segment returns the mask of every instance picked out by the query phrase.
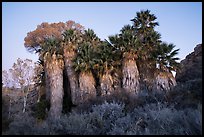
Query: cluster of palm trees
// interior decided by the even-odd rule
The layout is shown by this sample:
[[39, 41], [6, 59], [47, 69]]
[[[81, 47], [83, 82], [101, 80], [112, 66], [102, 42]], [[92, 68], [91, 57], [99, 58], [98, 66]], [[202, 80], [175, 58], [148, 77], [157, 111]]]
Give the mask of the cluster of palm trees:
[[46, 88], [46, 97], [50, 102], [50, 109], [49, 113], [51, 117], [59, 117], [62, 111], [62, 104], [64, 91], [63, 88], [63, 71], [65, 68], [71, 92], [71, 102], [76, 105], [96, 96], [110, 94], [116, 91], [121, 87], [127, 92], [129, 92], [135, 95], [142, 91], [142, 85], [148, 86], [149, 90], [153, 90], [155, 86], [157, 90], [161, 90], [157, 87], [162, 87], [162, 83], [157, 79], [159, 75], [161, 78], [161, 73], [166, 73], [171, 74], [171, 70], [177, 70], [179, 63], [175, 62], [179, 59], [174, 57], [178, 52], [179, 49], [173, 50], [175, 45], [162, 42], [160, 34], [153, 29], [159, 23], [154, 21], [158, 18], [148, 10], [144, 11], [136, 12], [136, 17], [132, 19], [133, 25], [125, 25], [118, 34], [110, 36], [108, 40], [100, 40], [92, 29], [85, 30], [83, 26], [72, 21], [49, 24], [47, 23], [43, 23], [37, 27], [37, 29], [28, 33], [25, 39], [25, 47], [30, 51], [34, 51], [39, 54], [39, 58], [44, 69], [44, 76]]

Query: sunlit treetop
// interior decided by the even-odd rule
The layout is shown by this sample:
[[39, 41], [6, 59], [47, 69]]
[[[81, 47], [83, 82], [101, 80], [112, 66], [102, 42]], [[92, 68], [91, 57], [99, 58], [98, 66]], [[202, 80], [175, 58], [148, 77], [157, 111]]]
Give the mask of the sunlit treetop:
[[39, 24], [35, 30], [28, 33], [24, 40], [24, 45], [29, 52], [34, 52], [35, 50], [35, 53], [39, 52], [39, 50], [43, 44], [47, 39], [54, 38], [60, 40], [63, 38], [62, 34], [67, 30], [71, 29], [75, 29], [82, 32], [84, 31], [84, 27], [78, 23], [70, 20], [64, 23], [62, 22], [56, 23], [51, 23], [43, 22], [40, 26]]

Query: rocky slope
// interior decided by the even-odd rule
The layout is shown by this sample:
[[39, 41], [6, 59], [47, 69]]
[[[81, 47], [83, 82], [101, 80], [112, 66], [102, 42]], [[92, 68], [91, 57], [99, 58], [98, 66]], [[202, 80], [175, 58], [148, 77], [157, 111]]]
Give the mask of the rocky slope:
[[188, 55], [187, 55], [185, 59], [181, 61], [181, 66], [180, 71], [178, 71], [175, 78], [176, 78], [177, 85], [173, 90], [171, 93], [172, 94], [171, 99], [172, 97], [172, 102], [177, 102], [178, 106], [183, 107], [187, 107], [192, 106], [196, 107], [198, 103], [199, 104], [202, 104], [202, 44], [200, 44], [195, 47], [193, 52]]
[[186, 82], [190, 80], [201, 79], [202, 79], [202, 44], [198, 44], [194, 49], [194, 51], [188, 55], [187, 55], [185, 59], [181, 61], [181, 67], [180, 71], [177, 72], [176, 77], [176, 81], [179, 82]]

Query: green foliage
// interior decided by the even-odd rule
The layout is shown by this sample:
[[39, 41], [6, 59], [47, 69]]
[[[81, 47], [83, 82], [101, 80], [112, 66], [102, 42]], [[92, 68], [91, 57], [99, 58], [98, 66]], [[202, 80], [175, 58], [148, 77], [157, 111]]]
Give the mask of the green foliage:
[[63, 39], [61, 44], [63, 45], [61, 46], [69, 46], [69, 50], [71, 50], [76, 49], [79, 43], [81, 43], [82, 39], [82, 33], [80, 32], [76, 29], [70, 29], [66, 30], [63, 34], [62, 32]]
[[114, 47], [106, 40], [102, 42], [103, 43], [99, 45], [96, 50], [95, 58], [96, 62], [94, 66], [92, 67], [96, 70], [97, 70], [99, 76], [107, 72], [111, 73], [112, 72], [116, 71], [116, 69], [119, 69], [121, 65], [121, 53], [118, 49]]
[[136, 13], [136, 17], [130, 21], [133, 21], [133, 26], [129, 25], [126, 25], [121, 29], [120, 34], [112, 35], [114, 36], [109, 36], [109, 39], [113, 47], [117, 48], [120, 52], [124, 53], [125, 52], [129, 52], [134, 53], [139, 61], [140, 62], [150, 64], [155, 64], [155, 65], [151, 65], [152, 70], [153, 69], [157, 68], [156, 67], [156, 63], [160, 65], [160, 70], [166, 70], [170, 71], [179, 69], [179, 63], [176, 61], [180, 59], [176, 57], [175, 57], [178, 53], [179, 49], [173, 50], [176, 46], [172, 44], [168, 44], [161, 41], [161, 34], [158, 32], [154, 30], [155, 26], [158, 26], [158, 22], [154, 21], [157, 19], [155, 15], [151, 14], [149, 10], [144, 10], [146, 11], [141, 11]]
[[130, 20], [133, 22], [133, 26], [138, 35], [145, 35], [152, 31], [154, 28], [154, 27], [159, 25], [159, 23], [154, 21], [158, 18], [155, 15], [150, 13], [150, 10], [143, 10], [139, 12], [136, 12], [136, 17], [133, 19]]
[[85, 30], [85, 32], [83, 36], [84, 41], [87, 42], [93, 46], [97, 46], [100, 42], [100, 39], [99, 38], [95, 33], [93, 29], [87, 29], [89, 30]]
[[111, 43], [113, 46], [114, 47], [118, 49], [122, 52], [135, 52], [133, 53], [137, 52], [140, 46], [138, 39], [136, 36], [132, 26], [128, 25], [125, 25], [120, 31], [121, 33], [117, 35], [111, 36], [109, 36], [109, 39]]
[[55, 38], [54, 38], [50, 37], [52, 38], [47, 38], [43, 44], [42, 44], [40, 52], [40, 56], [39, 59], [44, 61], [44, 58], [47, 57], [48, 57], [47, 59], [49, 60], [52, 55], [55, 54], [57, 58], [62, 58], [63, 50], [59, 40], [58, 40]]
[[172, 44], [168, 44], [164, 42], [162, 43], [158, 45], [156, 50], [152, 54], [152, 55], [155, 59], [157, 64], [159, 64], [159, 68], [160, 70], [164, 70], [166, 68], [171, 71], [176, 71], [179, 67], [179, 63], [176, 61], [180, 59], [174, 56], [178, 54], [179, 49], [174, 50], [172, 49], [176, 46]]
[[77, 57], [73, 60], [74, 64], [73, 67], [74, 67], [76, 72], [89, 71], [92, 69], [95, 63], [93, 48], [92, 46], [91, 48], [91, 45], [87, 43], [83, 43], [79, 45], [77, 49], [78, 53], [77, 51]]
[[75, 71], [79, 72], [86, 71], [84, 72], [89, 71], [93, 69], [95, 64], [97, 64], [97, 62], [96, 55], [97, 57], [96, 49], [101, 43], [100, 39], [98, 38], [92, 29], [87, 29], [89, 30], [85, 30], [85, 32], [82, 37], [83, 39], [83, 41], [79, 43], [78, 42], [78, 46], [76, 50], [77, 51], [77, 55], [74, 59], [73, 61], [74, 63], [73, 68], [74, 66]]
[[45, 120], [43, 119], [47, 118], [47, 110], [49, 110], [50, 105], [48, 101], [44, 100], [42, 100], [36, 104], [34, 112], [34, 116], [38, 119], [41, 120]]

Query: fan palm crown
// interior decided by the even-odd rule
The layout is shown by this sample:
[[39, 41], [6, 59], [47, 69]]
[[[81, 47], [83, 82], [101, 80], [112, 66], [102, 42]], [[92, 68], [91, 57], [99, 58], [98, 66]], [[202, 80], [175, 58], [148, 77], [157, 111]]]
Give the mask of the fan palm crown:
[[165, 70], [172, 71], [176, 71], [179, 67], [179, 63], [177, 62], [179, 59], [178, 57], [174, 57], [178, 54], [179, 49], [175, 49], [174, 51], [175, 45], [171, 43], [169, 44], [165, 42], [163, 42], [157, 46], [157, 50], [153, 53], [154, 58], [155, 56], [156, 62], [158, 65], [159, 69], [163, 71]]

